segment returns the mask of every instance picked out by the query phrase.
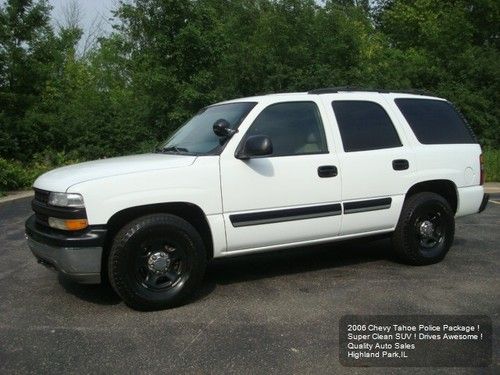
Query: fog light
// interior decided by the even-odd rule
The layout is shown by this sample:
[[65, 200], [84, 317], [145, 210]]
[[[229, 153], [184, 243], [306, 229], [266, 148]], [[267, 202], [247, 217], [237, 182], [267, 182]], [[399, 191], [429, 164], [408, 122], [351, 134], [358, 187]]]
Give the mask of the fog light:
[[49, 226], [53, 228], [62, 230], [75, 231], [85, 229], [88, 225], [88, 221], [85, 219], [62, 219], [50, 217], [49, 216], [48, 221]]

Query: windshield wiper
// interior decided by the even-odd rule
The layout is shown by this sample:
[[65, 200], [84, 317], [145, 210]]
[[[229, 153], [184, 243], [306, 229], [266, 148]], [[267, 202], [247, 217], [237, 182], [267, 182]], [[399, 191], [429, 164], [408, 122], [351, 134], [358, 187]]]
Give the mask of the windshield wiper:
[[157, 151], [159, 152], [189, 152], [188, 149], [180, 147], [174, 146], [169, 146], [171, 147], [162, 148]]

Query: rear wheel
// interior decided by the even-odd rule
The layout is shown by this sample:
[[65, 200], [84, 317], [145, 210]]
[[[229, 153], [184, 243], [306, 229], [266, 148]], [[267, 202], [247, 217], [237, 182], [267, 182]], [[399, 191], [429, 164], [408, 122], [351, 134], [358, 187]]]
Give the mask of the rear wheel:
[[120, 230], [115, 237], [108, 260], [108, 271], [111, 285], [129, 307], [140, 310], [153, 310], [174, 307], [184, 302], [194, 291], [200, 283], [203, 277], [206, 265], [206, 255], [202, 239], [193, 226], [184, 220], [176, 216], [168, 214], [153, 214], [136, 219]]
[[440, 261], [444, 258], [453, 242], [455, 226], [454, 218], [454, 214], [448, 202], [442, 196], [430, 192], [416, 193], [405, 201], [401, 215], [393, 237], [394, 250], [401, 260], [409, 264], [416, 265], [423, 265], [432, 264]]

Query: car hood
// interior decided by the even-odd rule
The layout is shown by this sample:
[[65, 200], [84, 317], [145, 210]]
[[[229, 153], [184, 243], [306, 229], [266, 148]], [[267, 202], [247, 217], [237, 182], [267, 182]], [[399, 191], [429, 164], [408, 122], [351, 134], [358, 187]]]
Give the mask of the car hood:
[[51, 191], [65, 192], [71, 186], [82, 182], [120, 175], [171, 168], [190, 166], [195, 160], [197, 156], [162, 154], [157, 154], [151, 153], [145, 154], [104, 159], [76, 164], [55, 169], [40, 176], [35, 182], [33, 186], [36, 188]]

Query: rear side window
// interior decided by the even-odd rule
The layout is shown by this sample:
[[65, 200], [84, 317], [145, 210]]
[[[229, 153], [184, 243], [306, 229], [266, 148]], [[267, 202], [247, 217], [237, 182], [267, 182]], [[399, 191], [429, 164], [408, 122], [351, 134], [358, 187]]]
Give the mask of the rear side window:
[[398, 147], [402, 146], [401, 142], [392, 122], [383, 107], [374, 102], [366, 101], [333, 101], [332, 105], [337, 121], [341, 135], [345, 152], [362, 151], [389, 148]]
[[475, 137], [470, 129], [461, 116], [456, 110], [451, 103], [439, 100], [419, 99], [396, 99], [395, 102], [406, 119], [413, 131], [419, 142], [423, 144], [447, 144], [476, 143]]
[[317, 105], [313, 102], [284, 102], [271, 105], [264, 109], [258, 116], [247, 132], [246, 137], [257, 135], [266, 135], [271, 139], [273, 146], [273, 156], [282, 156], [324, 153], [328, 152], [320, 114]]

